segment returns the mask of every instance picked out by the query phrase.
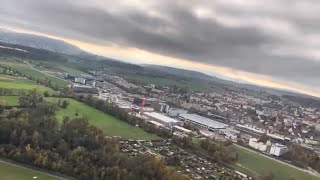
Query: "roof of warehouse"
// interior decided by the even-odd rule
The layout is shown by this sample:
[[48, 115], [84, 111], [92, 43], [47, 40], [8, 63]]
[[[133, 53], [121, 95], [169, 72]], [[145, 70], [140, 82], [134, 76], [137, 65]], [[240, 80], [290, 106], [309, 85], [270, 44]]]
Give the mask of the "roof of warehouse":
[[158, 119], [164, 122], [171, 123], [175, 123], [179, 122], [179, 121], [164, 115], [160, 114], [161, 113], [151, 112], [144, 112], [144, 115], [146, 115], [156, 119]]
[[228, 125], [211, 119], [197, 115], [198, 114], [180, 114], [179, 116], [181, 117], [189, 120], [200, 124], [205, 125], [212, 128], [218, 129], [222, 128], [226, 128]]

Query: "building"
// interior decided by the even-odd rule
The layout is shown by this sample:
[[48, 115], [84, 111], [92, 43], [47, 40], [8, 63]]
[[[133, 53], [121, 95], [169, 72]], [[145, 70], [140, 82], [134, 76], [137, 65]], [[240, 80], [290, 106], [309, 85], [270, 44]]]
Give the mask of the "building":
[[192, 134], [192, 130], [187, 129], [180, 126], [173, 126], [173, 129], [178, 132], [188, 135], [191, 135]]
[[81, 77], [76, 77], [74, 80], [75, 83], [86, 84], [86, 79]]
[[261, 142], [258, 142], [258, 139], [254, 138], [250, 138], [249, 142], [249, 146], [257, 150], [264, 152], [266, 152], [268, 147], [267, 145]]
[[64, 77], [65, 79], [74, 80], [76, 76], [68, 73], [64, 73]]
[[144, 106], [146, 102], [145, 98], [134, 97], [132, 101], [132, 103], [140, 106]]
[[152, 104], [151, 102], [151, 106], [155, 111], [160, 112], [168, 113], [169, 111], [169, 105], [168, 105], [164, 103], [153, 102]]
[[276, 144], [278, 143], [271, 145], [270, 152], [271, 155], [274, 155], [279, 157], [280, 156], [281, 156], [287, 152], [288, 152], [288, 147], [284, 145], [280, 144]]
[[182, 125], [182, 122], [178, 120], [176, 120], [167, 116], [163, 115], [159, 113], [153, 112], [144, 112], [143, 115], [148, 118], [152, 121], [155, 121], [164, 125], [168, 127], [171, 127], [177, 125]]
[[101, 100], [103, 100], [109, 103], [118, 103], [119, 97], [117, 95], [106, 93], [99, 93], [99, 97], [97, 97]]
[[73, 86], [72, 84], [72, 89], [74, 92], [81, 93], [97, 93], [97, 89], [93, 87], [84, 85], [78, 85], [74, 84]]
[[168, 116], [174, 117], [178, 117], [180, 113], [181, 114], [187, 114], [188, 111], [183, 109], [174, 108], [170, 108], [168, 114], [170, 115]]
[[240, 134], [240, 131], [239, 131], [235, 129], [229, 128], [225, 128], [227, 129], [222, 129], [222, 132], [225, 136], [226, 137], [233, 140], [236, 140]]
[[184, 121], [198, 126], [202, 128], [209, 129], [209, 130], [224, 129], [228, 127], [228, 125], [211, 119], [204, 117], [201, 116], [196, 114], [179, 114], [179, 118]]

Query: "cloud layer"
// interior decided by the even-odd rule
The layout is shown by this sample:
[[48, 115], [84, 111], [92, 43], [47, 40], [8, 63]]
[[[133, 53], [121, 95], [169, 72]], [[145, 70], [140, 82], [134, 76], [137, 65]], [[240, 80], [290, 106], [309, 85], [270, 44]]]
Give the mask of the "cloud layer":
[[33, 0], [24, 1], [12, 0], [1, 0], [0, 13], [0, 24], [41, 32], [67, 38], [108, 46], [114, 44], [125, 47], [133, 47], [159, 54], [230, 68], [237, 70], [269, 76], [282, 81], [286, 81], [302, 85], [309, 88], [320, 88], [320, 30], [320, 18], [317, 14], [320, 10], [320, 0], [270, 0], [266, 1], [252, 0], [191, 0], [187, 1], [183, 0], [172, 1], [166, 0], [159, 1], [155, 0], [125, 0], [118, 2], [107, 0], [57, 0], [53, 1]]

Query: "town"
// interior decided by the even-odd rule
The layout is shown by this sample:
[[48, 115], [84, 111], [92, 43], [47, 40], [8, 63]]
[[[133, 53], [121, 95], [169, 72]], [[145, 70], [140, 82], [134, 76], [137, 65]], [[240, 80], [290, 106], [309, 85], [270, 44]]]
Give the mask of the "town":
[[[91, 71], [92, 76], [77, 76], [66, 73], [62, 76], [74, 83], [71, 87], [75, 93], [91, 93], [101, 100], [115, 104], [120, 108], [148, 123], [156, 128], [171, 131], [174, 136], [184, 137], [205, 138], [220, 138], [232, 141], [234, 143], [261, 153], [275, 159], [287, 163], [291, 162], [282, 158], [294, 144], [298, 144], [305, 148], [320, 154], [319, 141], [319, 134], [320, 130], [319, 121], [320, 114], [319, 110], [315, 108], [305, 107], [276, 96], [265, 93], [256, 94], [252, 93], [244, 93], [237, 91], [226, 91], [210, 93], [198, 92], [175, 92], [169, 87], [157, 86], [153, 84], [144, 86], [131, 83], [120, 77], [105, 74], [95, 71]], [[141, 146], [140, 142], [135, 142], [132, 147]], [[158, 153], [160, 152], [150, 150], [149, 153]], [[187, 167], [186, 172], [191, 171]], [[242, 177], [248, 177], [244, 173]], [[194, 171], [190, 174], [195, 175]]]

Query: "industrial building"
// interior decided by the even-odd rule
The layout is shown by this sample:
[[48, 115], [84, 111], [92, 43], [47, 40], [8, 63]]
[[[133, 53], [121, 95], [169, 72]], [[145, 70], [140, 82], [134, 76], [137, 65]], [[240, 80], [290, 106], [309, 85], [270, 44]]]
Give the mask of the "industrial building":
[[178, 120], [176, 120], [167, 116], [163, 115], [159, 113], [153, 112], [144, 112], [143, 115], [153, 121], [155, 121], [164, 125], [168, 127], [171, 127], [177, 125], [182, 125], [182, 122]]
[[180, 113], [181, 114], [187, 114], [188, 111], [183, 109], [174, 108], [170, 108], [168, 114], [170, 115], [168, 116], [174, 117], [178, 117]]
[[198, 126], [202, 128], [205, 128], [211, 130], [219, 129], [223, 129], [227, 127], [228, 127], [228, 125], [211, 119], [204, 117], [201, 116], [196, 114], [179, 114], [179, 118], [184, 121]]

